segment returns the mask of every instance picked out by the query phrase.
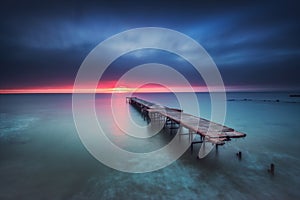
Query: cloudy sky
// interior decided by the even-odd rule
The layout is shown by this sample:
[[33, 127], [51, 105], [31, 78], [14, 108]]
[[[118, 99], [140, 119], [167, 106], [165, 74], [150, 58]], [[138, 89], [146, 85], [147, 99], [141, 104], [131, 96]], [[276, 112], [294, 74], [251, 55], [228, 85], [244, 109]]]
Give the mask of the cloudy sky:
[[[221, 3], [214, 1], [203, 3], [196, 1], [190, 1], [186, 4], [182, 1], [110, 1], [106, 2], [88, 3], [81, 1], [76, 1], [69, 3], [50, 1], [28, 1], [24, 2], [12, 1], [3, 1], [0, 10], [0, 23], [1, 27], [0, 48], [1, 55], [0, 60], [0, 90], [14, 89], [53, 88], [72, 87], [78, 70], [85, 57], [101, 42], [111, 36], [125, 30], [141, 27], [162, 27], [176, 30], [188, 35], [202, 45], [210, 55], [216, 64], [221, 74], [226, 87], [231, 88], [266, 90], [300, 90], [300, 28], [299, 24], [300, 18], [299, 8], [300, 4], [296, 1], [249, 1], [248, 3], [236, 1]], [[120, 77], [134, 66], [150, 62], [156, 62], [171, 66], [185, 76], [193, 86], [202, 86], [204, 83], [189, 64], [175, 55], [162, 51], [149, 49], [133, 52], [119, 58], [109, 67], [102, 78], [103, 83], [107, 83], [107, 87], [111, 87]]]

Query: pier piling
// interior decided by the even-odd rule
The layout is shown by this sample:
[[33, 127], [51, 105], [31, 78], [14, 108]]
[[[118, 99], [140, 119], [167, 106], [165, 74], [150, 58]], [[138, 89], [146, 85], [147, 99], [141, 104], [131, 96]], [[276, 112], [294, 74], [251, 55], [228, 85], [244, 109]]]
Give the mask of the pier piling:
[[268, 172], [272, 174], [273, 176], [275, 171], [275, 167], [274, 163], [271, 163], [270, 165], [270, 169], [268, 169]]

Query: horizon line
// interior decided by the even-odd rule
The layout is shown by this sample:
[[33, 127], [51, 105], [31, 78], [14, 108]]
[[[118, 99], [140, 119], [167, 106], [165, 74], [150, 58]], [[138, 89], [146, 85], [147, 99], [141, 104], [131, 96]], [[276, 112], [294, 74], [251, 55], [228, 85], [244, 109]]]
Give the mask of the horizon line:
[[192, 90], [172, 90], [164, 88], [163, 90], [161, 89], [153, 88], [149, 89], [149, 88], [143, 90], [139, 89], [127, 88], [116, 88], [100, 89], [96, 89], [92, 90], [90, 89], [76, 90], [72, 88], [65, 89], [57, 88], [48, 88], [46, 89], [0, 89], [0, 94], [113, 94], [138, 93], [188, 93], [192, 92], [197, 93], [223, 92], [290, 92], [299, 93], [300, 91], [299, 89], [283, 88], [229, 88], [225, 88], [225, 90], [219, 90], [218, 88], [214, 88], [214, 89], [210, 91], [201, 89], [199, 90], [193, 88]]

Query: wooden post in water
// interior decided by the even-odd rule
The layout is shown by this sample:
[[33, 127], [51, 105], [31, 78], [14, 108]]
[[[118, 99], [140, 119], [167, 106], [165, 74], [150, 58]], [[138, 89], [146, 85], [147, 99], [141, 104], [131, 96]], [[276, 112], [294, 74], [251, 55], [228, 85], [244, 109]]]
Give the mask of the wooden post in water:
[[272, 162], [270, 165], [270, 169], [268, 169], [268, 172], [272, 174], [273, 176], [275, 171], [275, 166]]

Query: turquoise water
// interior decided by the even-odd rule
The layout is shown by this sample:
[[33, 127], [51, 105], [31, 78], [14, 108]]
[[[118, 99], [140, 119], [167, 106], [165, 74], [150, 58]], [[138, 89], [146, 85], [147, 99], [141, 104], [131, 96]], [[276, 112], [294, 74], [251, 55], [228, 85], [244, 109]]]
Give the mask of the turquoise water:
[[[287, 93], [228, 93], [228, 99], [235, 99], [227, 102], [226, 125], [248, 134], [246, 138], [231, 141], [223, 146], [220, 146], [218, 151], [214, 150], [204, 159], [198, 160], [196, 156], [201, 144], [195, 146], [193, 154], [189, 150], [171, 165], [158, 171], [140, 174], [125, 173], [110, 168], [102, 164], [92, 157], [82, 144], [77, 134], [72, 115], [72, 95], [0, 95], [0, 199], [172, 199], [299, 199], [300, 195], [300, 143], [300, 103], [291, 103], [295, 101], [299, 102], [299, 98], [290, 98]], [[159, 134], [152, 138], [143, 140], [129, 137], [117, 128], [109, 114], [110, 106], [110, 95], [97, 95], [96, 104], [98, 119], [105, 122], [105, 128], [109, 133], [108, 137], [116, 144], [125, 149], [136, 152], [147, 152], [163, 146], [173, 137], [169, 134]], [[178, 103], [172, 94], [137, 94], [139, 97], [173, 107], [178, 107]], [[198, 93], [202, 118], [210, 118], [210, 102], [209, 95], [205, 93]], [[146, 123], [135, 109], [129, 108], [132, 119], [142, 125]], [[271, 162], [275, 164], [275, 176], [271, 175], [266, 171]], [[235, 153], [242, 150], [242, 160], [238, 160]], [[120, 106], [129, 106], [124, 99], [120, 99]]]

